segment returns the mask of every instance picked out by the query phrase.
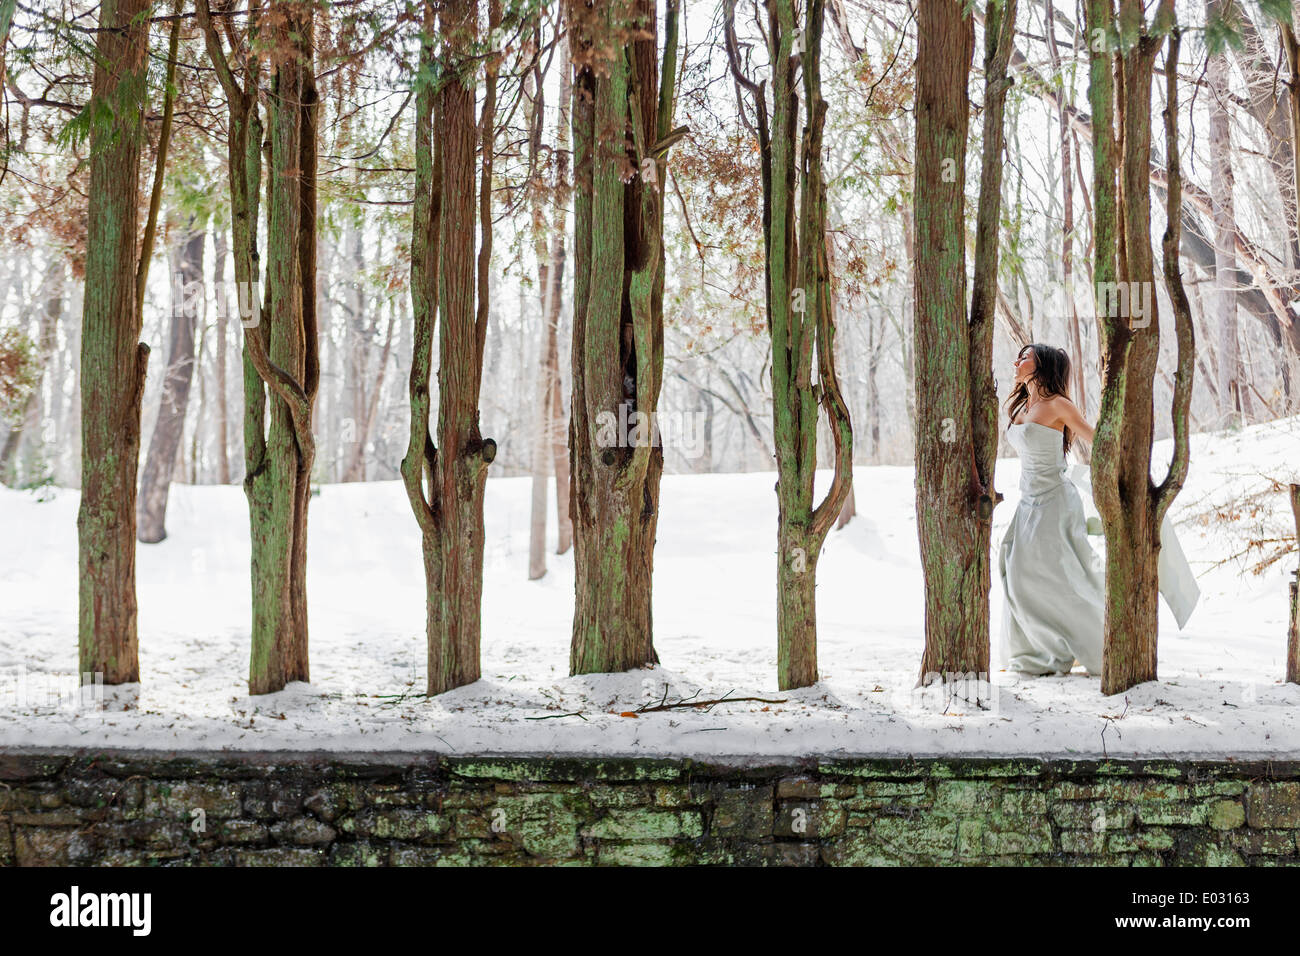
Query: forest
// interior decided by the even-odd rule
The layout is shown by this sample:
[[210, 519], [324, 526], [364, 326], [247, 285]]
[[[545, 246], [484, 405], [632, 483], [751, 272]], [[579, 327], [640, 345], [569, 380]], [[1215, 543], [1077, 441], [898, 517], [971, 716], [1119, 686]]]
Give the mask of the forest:
[[[314, 575], [313, 514], [354, 485], [399, 487], [425, 593], [408, 660], [430, 698], [480, 682], [490, 615], [561, 573], [572, 621], [551, 627], [573, 677], [675, 665], [655, 638], [677, 550], [656, 554], [682, 488], [715, 489], [699, 515], [761, 524], [761, 592], [774, 612], [751, 680], [789, 692], [820, 682], [818, 611], [845, 583], [818, 570], [837, 538], [911, 507], [922, 600], [910, 668], [919, 686], [997, 672], [998, 530], [1012, 509], [1005, 400], [1024, 346], [1049, 342], [1070, 354], [1069, 396], [1097, 434], [1072, 450], [1089, 472], [1105, 556], [1103, 696], [1158, 679], [1159, 572], [1165, 516], [1187, 521], [1200, 441], [1232, 441], [1300, 415], [1300, 15], [1287, 0], [262, 0], [0, 0], [0, 476], [16, 503], [75, 493], [76, 577], [60, 582], [77, 633], [52, 636], [39, 652], [103, 685], [146, 683], [150, 612], [138, 575], [200, 500], [179, 489], [239, 488], [240, 641], [253, 697], [312, 680], [314, 605], [337, 580]], [[1216, 510], [1246, 529], [1214, 559], [1273, 569], [1296, 551], [1300, 490], [1295, 472], [1278, 468]], [[484, 591], [494, 561], [493, 489], [517, 480], [526, 551], [510, 558], [511, 592]], [[1300, 684], [1297, 584], [1274, 577], [1266, 618], [1282, 664], [1256, 678]], [[739, 507], [711, 477], [763, 473], [764, 511]], [[0, 506], [0, 551], [20, 552], [28, 525]], [[331, 539], [362, 553], [385, 544], [364, 522]], [[25, 642], [22, 610], [0, 606], [0, 632]], [[881, 495], [890, 469], [909, 469], [906, 495]]]

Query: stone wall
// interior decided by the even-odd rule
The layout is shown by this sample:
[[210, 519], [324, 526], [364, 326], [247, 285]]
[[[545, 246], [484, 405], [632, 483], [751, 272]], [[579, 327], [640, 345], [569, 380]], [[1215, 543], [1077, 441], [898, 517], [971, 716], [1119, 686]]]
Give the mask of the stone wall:
[[0, 864], [445, 865], [468, 864], [880, 864], [1219, 865], [1300, 863], [1300, 763], [864, 759], [764, 765], [690, 762], [681, 760], [433, 757], [426, 755], [63, 753], [0, 750]]

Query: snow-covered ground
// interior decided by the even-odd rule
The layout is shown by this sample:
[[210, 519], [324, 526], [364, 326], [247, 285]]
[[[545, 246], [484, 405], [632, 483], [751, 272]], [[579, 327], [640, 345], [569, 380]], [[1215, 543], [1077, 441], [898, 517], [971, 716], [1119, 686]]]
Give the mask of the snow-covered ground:
[[[435, 699], [424, 698], [424, 589], [417, 528], [398, 482], [327, 486], [310, 507], [309, 581], [312, 682], [256, 699], [247, 695], [249, 597], [247, 512], [240, 488], [172, 486], [167, 541], [138, 548], [141, 685], [107, 689], [103, 703], [76, 700], [76, 493], [0, 491], [0, 746], [76, 746], [193, 749], [402, 749], [440, 752], [724, 756], [1017, 754], [1042, 755], [1300, 757], [1300, 686], [1282, 684], [1292, 553], [1257, 576], [1242, 562], [1212, 567], [1251, 539], [1294, 534], [1285, 493], [1248, 496], [1268, 480], [1294, 481], [1300, 418], [1229, 434], [1194, 436], [1191, 476], [1172, 513], [1202, 589], [1201, 603], [1182, 633], [1161, 603], [1160, 680], [1107, 699], [1084, 674], [1016, 681], [997, 643], [1003, 600], [994, 581], [994, 695], [985, 707], [914, 692], [922, 645], [922, 596], [911, 468], [857, 467], [858, 518], [829, 538], [818, 572], [820, 684], [781, 694], [775, 683], [775, 500], [772, 474], [665, 477], [656, 565], [654, 621], [662, 667], [620, 675], [566, 676], [574, 581], [571, 556], [548, 558], [550, 571], [540, 582], [527, 582], [528, 479], [490, 479], [487, 494], [487, 563], [483, 613], [483, 681]], [[750, 696], [781, 700], [627, 715], [667, 694], [667, 700]], [[996, 542], [1017, 503], [1018, 461], [1002, 459], [997, 478], [1008, 499], [997, 511]], [[1205, 522], [1201, 517], [1235, 501], [1227, 517]]]

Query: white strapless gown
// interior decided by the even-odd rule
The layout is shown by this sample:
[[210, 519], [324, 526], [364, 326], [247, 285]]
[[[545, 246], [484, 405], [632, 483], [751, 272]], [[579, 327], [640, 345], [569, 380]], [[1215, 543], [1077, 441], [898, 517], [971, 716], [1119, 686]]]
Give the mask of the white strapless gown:
[[[1101, 674], [1105, 611], [1104, 566], [1088, 540], [1085, 508], [1095, 514], [1087, 468], [1077, 467], [1071, 476], [1062, 447], [1062, 432], [1037, 423], [1012, 424], [1006, 435], [1021, 457], [1020, 502], [999, 548], [998, 571], [1005, 597], [1002, 638], [1010, 670], [1036, 675], [1069, 672], [1076, 658], [1092, 676]], [[1158, 568], [1160, 589], [1182, 629], [1199, 599], [1199, 588], [1167, 517], [1161, 528], [1161, 549]]]

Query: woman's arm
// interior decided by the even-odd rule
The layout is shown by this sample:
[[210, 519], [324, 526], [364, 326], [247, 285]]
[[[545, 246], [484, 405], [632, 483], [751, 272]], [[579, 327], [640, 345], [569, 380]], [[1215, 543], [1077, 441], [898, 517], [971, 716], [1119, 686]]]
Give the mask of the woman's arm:
[[1094, 429], [1087, 421], [1074, 403], [1068, 399], [1062, 398], [1058, 400], [1060, 407], [1060, 419], [1063, 425], [1072, 431], [1077, 436], [1082, 438], [1091, 445], [1094, 435]]

